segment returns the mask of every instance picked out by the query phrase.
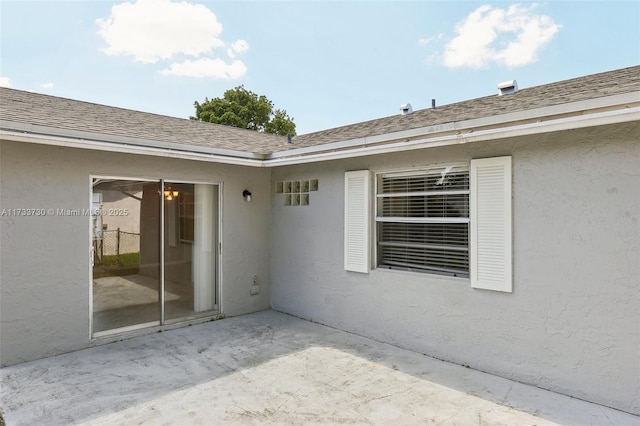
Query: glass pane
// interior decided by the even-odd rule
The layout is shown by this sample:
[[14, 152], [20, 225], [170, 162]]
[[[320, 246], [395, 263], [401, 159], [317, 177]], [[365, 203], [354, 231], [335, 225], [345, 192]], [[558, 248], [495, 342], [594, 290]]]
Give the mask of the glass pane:
[[[449, 166], [431, 169], [423, 172], [382, 175], [378, 181], [377, 214], [379, 218], [406, 218], [415, 220], [410, 222], [380, 222], [378, 226], [378, 267], [384, 267], [423, 271], [460, 276], [468, 276], [469, 267], [468, 244], [468, 223], [461, 223], [454, 219], [469, 218], [469, 173], [466, 166]], [[441, 224], [430, 220], [442, 219]]]
[[466, 167], [456, 166], [429, 170], [422, 173], [418, 173], [407, 175], [383, 175], [379, 193], [403, 193], [408, 192], [469, 190], [469, 173]]
[[456, 276], [467, 277], [469, 268], [468, 241], [468, 224], [461, 223], [428, 224], [420, 223], [378, 223], [378, 263], [379, 267], [395, 268], [426, 271], [434, 273], [450, 274]]
[[165, 315], [166, 320], [190, 317], [217, 309], [216, 283], [217, 269], [217, 231], [218, 192], [216, 185], [175, 183], [165, 182], [164, 200], [165, 218], [165, 281], [164, 285]]
[[159, 323], [160, 319], [159, 299], [160, 283], [160, 182], [151, 182], [128, 180], [95, 178], [93, 182], [92, 206], [93, 296], [93, 332], [97, 332], [150, 323]]
[[445, 194], [427, 195], [386, 197], [378, 198], [378, 213], [380, 217], [409, 217], [428, 218], [469, 217], [469, 194]]

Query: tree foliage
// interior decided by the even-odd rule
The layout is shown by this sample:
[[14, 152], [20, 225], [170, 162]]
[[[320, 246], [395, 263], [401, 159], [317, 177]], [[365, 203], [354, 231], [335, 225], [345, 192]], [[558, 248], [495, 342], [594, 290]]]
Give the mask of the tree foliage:
[[246, 89], [241, 85], [224, 92], [223, 98], [205, 99], [204, 103], [195, 102], [195, 116], [190, 117], [190, 119], [248, 129], [280, 135], [295, 134], [295, 124], [284, 109], [274, 109], [273, 103], [264, 95], [258, 95]]

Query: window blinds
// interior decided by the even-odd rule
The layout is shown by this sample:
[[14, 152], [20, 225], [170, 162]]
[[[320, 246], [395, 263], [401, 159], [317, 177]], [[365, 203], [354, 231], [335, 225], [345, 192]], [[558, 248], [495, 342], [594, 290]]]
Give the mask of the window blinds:
[[469, 264], [468, 234], [469, 228], [469, 171], [467, 166], [447, 166], [411, 173], [383, 174], [379, 176], [377, 196], [378, 250], [378, 266], [382, 267], [432, 272], [464, 277], [468, 276]]

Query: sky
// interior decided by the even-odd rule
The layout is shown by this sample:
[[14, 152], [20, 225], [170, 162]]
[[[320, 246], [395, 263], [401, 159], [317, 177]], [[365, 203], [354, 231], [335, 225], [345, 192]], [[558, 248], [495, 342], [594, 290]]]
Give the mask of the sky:
[[195, 114], [194, 102], [223, 96], [224, 92], [240, 85], [271, 100], [276, 108], [285, 109], [296, 123], [298, 135], [398, 114], [402, 104], [410, 103], [414, 110], [430, 108], [433, 98], [438, 106], [498, 93], [496, 84], [513, 79], [523, 88], [640, 64], [640, 1], [549, 1], [545, 2], [463, 1], [206, 1], [189, 0], [67, 1], [0, 0], [0, 86], [182, 118]]

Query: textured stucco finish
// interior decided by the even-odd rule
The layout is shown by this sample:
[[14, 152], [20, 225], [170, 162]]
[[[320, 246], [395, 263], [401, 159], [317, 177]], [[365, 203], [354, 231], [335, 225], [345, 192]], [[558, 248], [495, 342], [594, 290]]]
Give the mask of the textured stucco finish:
[[[0, 208], [59, 208], [80, 209], [89, 207], [89, 175], [99, 175], [223, 183], [222, 311], [227, 315], [239, 315], [269, 307], [409, 349], [638, 414], [640, 406], [640, 126], [636, 123], [481, 143], [269, 169], [262, 169], [0, 141]], [[510, 294], [471, 289], [468, 280], [382, 270], [361, 274], [343, 271], [344, 171], [363, 169], [382, 171], [504, 155], [513, 156], [514, 292]], [[0, 362], [7, 365], [89, 346], [89, 217], [27, 217], [0, 217]], [[284, 207], [282, 195], [273, 193], [276, 181], [319, 178], [319, 191], [310, 193], [310, 206]], [[260, 295], [249, 296], [249, 287], [255, 274], [261, 286]], [[253, 201], [247, 204], [241, 196], [243, 188], [253, 192]]]
[[[640, 175], [640, 127], [637, 123], [579, 130], [485, 143], [454, 146], [388, 155], [275, 168], [272, 174], [273, 182], [318, 177], [320, 190], [311, 195], [308, 207], [284, 207], [280, 194], [273, 194], [271, 241], [272, 305], [274, 309], [475, 368], [635, 413], [640, 413]], [[364, 169], [378, 171], [464, 161], [476, 158], [505, 155], [513, 156], [513, 229], [514, 289], [512, 294], [472, 289], [469, 280], [374, 269], [368, 275], [343, 270], [344, 171]]]
[[[90, 207], [90, 175], [120, 176], [134, 178], [165, 178], [169, 180], [189, 180], [223, 184], [222, 271], [221, 301], [223, 313], [230, 316], [253, 312], [269, 308], [269, 276], [270, 170], [181, 160], [99, 152], [2, 141], [0, 145], [0, 207], [5, 208], [81, 209]], [[90, 287], [89, 282], [89, 217], [20, 217], [2, 216], [0, 220], [0, 231], [2, 235], [0, 289], [0, 361], [3, 366], [89, 346]], [[249, 289], [254, 275], [258, 276], [261, 288], [259, 295], [250, 296]], [[242, 190], [248, 188], [254, 194], [252, 202], [247, 204], [242, 197]]]

